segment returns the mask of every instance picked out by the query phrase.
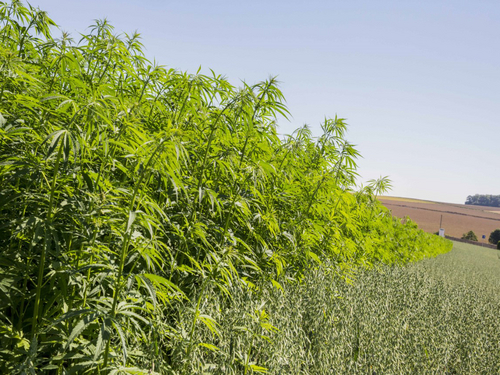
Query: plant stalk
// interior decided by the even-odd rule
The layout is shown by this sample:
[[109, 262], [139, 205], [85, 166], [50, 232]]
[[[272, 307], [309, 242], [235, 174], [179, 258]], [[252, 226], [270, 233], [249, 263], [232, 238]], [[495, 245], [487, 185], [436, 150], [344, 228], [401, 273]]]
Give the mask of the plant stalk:
[[41, 296], [41, 291], [43, 279], [45, 261], [46, 259], [46, 255], [48, 251], [49, 243], [47, 226], [51, 225], [52, 217], [52, 211], [54, 200], [57, 177], [60, 165], [60, 159], [61, 159], [64, 142], [61, 140], [57, 156], [52, 180], [49, 204], [47, 215], [47, 219], [45, 231], [45, 235], [44, 246], [41, 257], [39, 267], [36, 291], [35, 298], [35, 303], [33, 315], [32, 328], [32, 337], [34, 336], [38, 326], [39, 312]]

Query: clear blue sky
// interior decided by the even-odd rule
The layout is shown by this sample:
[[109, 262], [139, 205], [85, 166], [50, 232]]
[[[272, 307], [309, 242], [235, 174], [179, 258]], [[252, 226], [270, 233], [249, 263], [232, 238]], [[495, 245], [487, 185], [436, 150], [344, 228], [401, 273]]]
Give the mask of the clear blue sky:
[[500, 194], [500, 1], [438, 1], [331, 1], [261, 1], [120, 0], [79, 1], [32, 0], [31, 4], [47, 11], [63, 30], [70, 32], [76, 38], [97, 18], [108, 18], [118, 33], [138, 30], [142, 35], [147, 56], [162, 65], [194, 73], [200, 65], [204, 73], [210, 69], [227, 76], [236, 86], [242, 80], [252, 84], [278, 74], [292, 117], [291, 122], [280, 121], [280, 133], [289, 133], [307, 122], [316, 136], [320, 134], [319, 124], [324, 118], [337, 115], [346, 118], [350, 128], [348, 139], [357, 146], [364, 158], [359, 161], [361, 182], [387, 174], [392, 179], [394, 187], [390, 195], [462, 203], [470, 193]]

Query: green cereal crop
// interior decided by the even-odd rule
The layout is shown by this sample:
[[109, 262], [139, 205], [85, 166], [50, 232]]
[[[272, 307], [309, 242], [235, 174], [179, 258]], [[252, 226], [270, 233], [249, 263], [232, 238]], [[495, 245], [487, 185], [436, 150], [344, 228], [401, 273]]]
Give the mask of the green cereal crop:
[[[205, 339], [218, 344], [221, 351], [230, 353], [237, 358], [243, 358], [248, 352], [273, 374], [423, 374], [491, 374], [500, 372], [500, 323], [498, 316], [500, 305], [500, 266], [499, 251], [456, 242], [452, 251], [444, 255], [403, 266], [385, 265], [379, 268], [359, 270], [354, 276], [354, 281], [347, 283], [339, 277], [333, 277], [324, 267], [307, 273], [302, 283], [285, 285], [284, 292], [266, 291], [257, 301], [244, 293], [235, 293], [234, 306], [216, 313], [225, 324], [219, 337]], [[230, 358], [207, 353], [204, 360], [223, 373], [239, 373], [238, 367], [230, 366]], [[264, 321], [274, 328], [268, 330], [254, 316], [263, 311], [271, 317]], [[253, 332], [239, 331], [238, 326], [254, 324]]]

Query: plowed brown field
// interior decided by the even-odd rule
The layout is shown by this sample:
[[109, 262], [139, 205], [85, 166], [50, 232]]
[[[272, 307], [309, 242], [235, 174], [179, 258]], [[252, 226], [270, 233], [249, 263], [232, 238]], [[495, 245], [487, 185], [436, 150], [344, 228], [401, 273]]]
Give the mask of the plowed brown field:
[[[429, 232], [437, 232], [440, 226], [441, 217], [442, 215], [442, 226], [445, 230], [446, 235], [459, 238], [465, 233], [471, 230], [476, 234], [480, 242], [487, 243], [490, 233], [494, 230], [500, 228], [500, 208], [496, 207], [474, 206], [426, 201], [406, 198], [392, 197], [379, 197], [380, 202], [386, 207], [391, 210], [394, 216], [402, 218], [407, 216], [417, 223], [422, 230]], [[485, 239], [481, 238], [485, 234]]]

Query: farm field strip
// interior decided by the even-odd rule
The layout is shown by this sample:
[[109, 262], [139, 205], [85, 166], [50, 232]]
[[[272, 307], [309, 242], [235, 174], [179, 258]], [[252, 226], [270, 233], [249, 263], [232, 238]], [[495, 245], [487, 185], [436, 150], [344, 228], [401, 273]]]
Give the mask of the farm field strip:
[[[413, 199], [398, 198], [392, 197], [379, 197], [379, 201], [385, 206], [392, 211], [393, 215], [400, 218], [409, 217], [418, 224], [420, 228], [427, 232], [434, 233], [438, 231], [440, 223], [445, 230], [445, 234], [452, 237], [461, 238], [463, 234], [472, 230], [478, 237], [480, 243], [487, 243], [489, 235], [493, 230], [500, 228], [500, 220], [498, 208], [494, 207], [464, 205], [434, 202], [421, 201]], [[484, 234], [485, 238], [481, 238]]]
[[478, 215], [486, 217], [491, 217], [495, 218], [497, 216], [492, 214], [496, 212], [499, 213], [500, 211], [498, 207], [483, 206], [479, 206], [460, 204], [427, 201], [412, 199], [400, 198], [382, 197], [377, 198], [383, 203], [392, 204], [405, 204], [412, 207], [422, 207], [445, 211], [459, 212], [461, 213]]
[[422, 200], [410, 198], [396, 197], [385, 196], [381, 196], [380, 198], [379, 196], [379, 200], [398, 201], [406, 202], [423, 203], [433, 204], [438, 202]]
[[400, 202], [409, 202], [414, 203], [418, 205], [424, 205], [435, 204], [448, 207], [452, 207], [457, 208], [461, 210], [468, 210], [484, 212], [491, 212], [491, 210], [496, 212], [500, 212], [499, 207], [489, 206], [469, 205], [463, 204], [442, 202], [434, 201], [424, 200], [413, 198], [396, 197], [388, 196], [380, 196], [377, 198], [381, 201]]
[[[484, 219], [496, 221], [500, 221], [500, 218], [495, 218], [476, 215], [473, 215], [465, 213], [450, 211], [445, 211], [436, 209], [432, 209], [423, 207], [416, 207], [408, 205], [402, 205], [390, 203], [386, 203], [386, 206], [391, 206], [406, 207], [415, 209], [431, 211], [450, 214], [457, 215], [459, 215], [471, 217]], [[493, 211], [487, 211], [490, 212], [495, 212]]]

